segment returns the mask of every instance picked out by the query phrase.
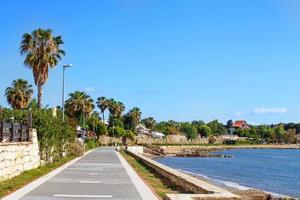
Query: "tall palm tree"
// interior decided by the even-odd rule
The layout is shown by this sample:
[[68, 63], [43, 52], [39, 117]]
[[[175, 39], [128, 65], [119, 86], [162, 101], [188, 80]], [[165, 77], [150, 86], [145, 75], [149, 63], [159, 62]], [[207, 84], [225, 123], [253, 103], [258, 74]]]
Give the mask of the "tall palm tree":
[[124, 116], [123, 118], [124, 122], [126, 128], [131, 130], [134, 131], [135, 131], [135, 130], [137, 126], [140, 122], [142, 113], [141, 112], [139, 108], [135, 107], [133, 108], [125, 115]]
[[94, 103], [93, 105], [94, 100], [88, 95], [84, 92], [79, 91], [75, 91], [75, 92], [69, 94], [69, 98], [65, 103], [65, 108], [68, 116], [77, 118], [79, 121], [83, 114], [83, 116], [84, 118], [92, 112], [94, 108]]
[[148, 129], [153, 130], [156, 124], [156, 122], [154, 118], [152, 117], [147, 117], [149, 118], [144, 118], [142, 121], [142, 122]]
[[124, 111], [125, 110], [125, 106], [122, 102], [119, 101], [116, 103], [117, 107], [117, 113], [116, 113], [118, 117], [120, 117]]
[[11, 87], [7, 87], [5, 94], [7, 98], [8, 103], [10, 104], [13, 109], [23, 109], [27, 108], [29, 103], [30, 103], [33, 92], [32, 87], [26, 80], [20, 79], [18, 79], [13, 81]]
[[125, 107], [123, 103], [119, 101], [117, 101], [113, 99], [109, 99], [108, 102], [108, 108], [111, 115], [115, 117], [120, 117], [124, 111], [125, 109]]
[[142, 113], [138, 107], [133, 107], [135, 108], [132, 108], [129, 112], [133, 119], [136, 124], [140, 122]]
[[106, 100], [106, 97], [101, 96], [103, 97], [99, 97], [98, 96], [97, 101], [96, 103], [102, 114], [103, 118], [103, 122], [105, 122], [105, 115], [104, 115], [106, 110], [107, 110], [109, 106], [109, 102], [107, 98]]
[[23, 35], [20, 47], [21, 54], [26, 56], [24, 62], [25, 65], [32, 69], [34, 77], [34, 81], [38, 88], [38, 107], [41, 108], [42, 104], [42, 96], [43, 86], [48, 79], [48, 74], [49, 68], [54, 68], [65, 54], [65, 52], [61, 49], [61, 45], [64, 43], [61, 36], [53, 36], [53, 29], [42, 29], [40, 28], [35, 30], [31, 34], [27, 33]]

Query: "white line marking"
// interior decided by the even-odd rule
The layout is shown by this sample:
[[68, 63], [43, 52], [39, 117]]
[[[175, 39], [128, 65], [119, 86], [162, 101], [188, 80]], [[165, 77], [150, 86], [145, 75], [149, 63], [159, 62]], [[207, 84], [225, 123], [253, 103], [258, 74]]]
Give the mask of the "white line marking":
[[88, 181], [79, 181], [79, 183], [93, 183], [98, 184], [102, 182], [98, 181], [90, 181], [86, 180]]
[[112, 198], [112, 195], [75, 195], [59, 194], [55, 194], [54, 197], [59, 197], [74, 198]]
[[89, 173], [89, 175], [100, 175], [97, 173]]

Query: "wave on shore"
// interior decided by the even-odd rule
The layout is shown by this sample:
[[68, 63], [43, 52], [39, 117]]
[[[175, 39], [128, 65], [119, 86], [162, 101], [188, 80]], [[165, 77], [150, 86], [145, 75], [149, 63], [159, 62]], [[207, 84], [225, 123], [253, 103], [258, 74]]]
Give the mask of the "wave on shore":
[[[202, 174], [196, 173], [191, 172], [178, 169], [176, 169], [184, 173], [199, 177], [200, 178], [205, 179], [221, 187], [227, 187], [236, 189], [241, 190], [245, 190], [256, 189], [258, 188], [253, 188], [241, 185], [235, 182], [227, 181], [218, 179], [214, 179], [209, 177]], [[275, 193], [261, 190], [262, 191], [272, 195], [272, 197], [277, 198], [290, 198], [290, 197], [286, 195], [280, 194]]]

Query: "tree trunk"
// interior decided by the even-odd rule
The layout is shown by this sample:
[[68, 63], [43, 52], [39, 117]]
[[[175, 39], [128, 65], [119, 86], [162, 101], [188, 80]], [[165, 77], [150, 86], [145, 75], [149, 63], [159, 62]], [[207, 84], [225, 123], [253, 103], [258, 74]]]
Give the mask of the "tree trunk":
[[104, 112], [102, 112], [103, 118], [103, 123], [105, 123], [105, 117], [104, 119], [105, 115], [104, 117]]
[[122, 142], [124, 146], [127, 146], [127, 138], [123, 136], [122, 138]]
[[42, 84], [38, 84], [38, 108], [41, 109], [42, 107], [42, 93], [43, 87], [42, 89]]

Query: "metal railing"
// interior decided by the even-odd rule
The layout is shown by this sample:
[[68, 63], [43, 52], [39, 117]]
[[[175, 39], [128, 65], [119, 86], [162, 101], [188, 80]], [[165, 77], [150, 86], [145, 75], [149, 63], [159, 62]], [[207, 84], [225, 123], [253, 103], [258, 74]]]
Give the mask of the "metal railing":
[[28, 125], [23, 125], [19, 123], [14, 123], [2, 121], [0, 123], [0, 142], [16, 142], [29, 141], [29, 132], [30, 126]]

